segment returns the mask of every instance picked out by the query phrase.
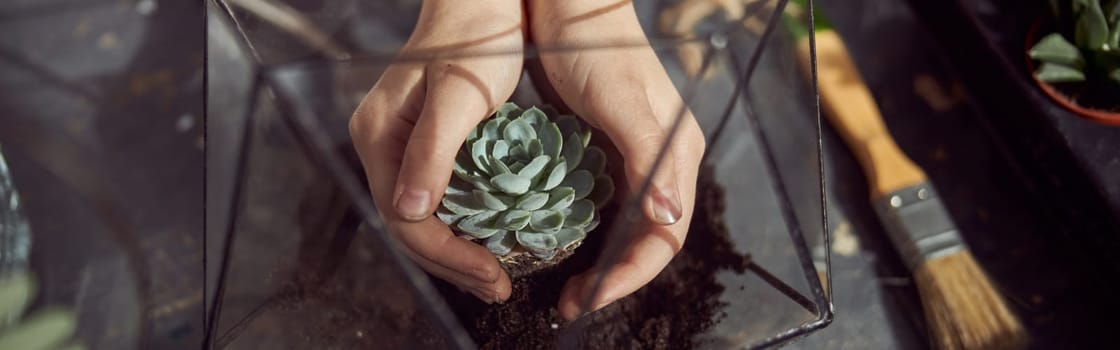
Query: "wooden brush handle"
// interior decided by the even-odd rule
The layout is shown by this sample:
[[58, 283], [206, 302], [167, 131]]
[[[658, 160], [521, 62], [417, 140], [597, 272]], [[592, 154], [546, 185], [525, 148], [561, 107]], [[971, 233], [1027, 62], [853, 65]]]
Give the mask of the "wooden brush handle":
[[[925, 181], [927, 176], [899, 149], [883, 123], [880, 113], [869, 91], [852, 61], [845, 46], [840, 38], [833, 30], [816, 32], [817, 76], [819, 94], [825, 116], [841, 135], [860, 163], [868, 180], [872, 199], [880, 198], [884, 195]], [[806, 74], [811, 71], [809, 38], [799, 40], [798, 55], [801, 66]]]

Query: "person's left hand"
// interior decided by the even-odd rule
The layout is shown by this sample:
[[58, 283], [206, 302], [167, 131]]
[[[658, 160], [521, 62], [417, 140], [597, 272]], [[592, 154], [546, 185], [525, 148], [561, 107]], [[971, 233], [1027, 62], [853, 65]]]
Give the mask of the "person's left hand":
[[389, 232], [402, 243], [403, 252], [423, 269], [488, 303], [499, 302], [508, 298], [512, 289], [509, 277], [489, 250], [478, 244], [456, 237], [448, 226], [432, 214], [439, 205], [451, 176], [456, 154], [472, 129], [512, 95], [522, 73], [524, 34], [524, 17], [520, 0], [425, 0], [415, 29], [401, 52], [401, 58], [389, 66], [355, 111], [350, 123], [351, 137], [369, 181], [371, 195]]
[[[591, 125], [603, 131], [620, 152], [624, 160], [625, 181], [630, 193], [636, 193], [652, 167], [671, 126], [684, 103], [643, 33], [632, 4], [628, 1], [605, 5], [600, 1], [584, 0], [529, 0], [528, 4], [531, 38], [542, 50], [540, 59], [549, 83], [567, 106]], [[578, 275], [567, 282], [561, 294], [558, 311], [568, 320], [603, 307], [635, 291], [651, 281], [683, 246], [692, 214], [698, 170], [705, 148], [704, 136], [692, 115], [686, 109], [686, 116], [663, 161], [653, 175], [653, 185], [642, 203], [647, 220], [637, 228], [638, 233], [628, 245], [618, 263], [606, 269], [602, 285], [594, 296], [589, 295], [597, 278], [589, 273]], [[589, 297], [592, 307], [587, 310], [581, 308], [582, 301]], [[569, 51], [549, 51], [549, 48], [589, 48]]]

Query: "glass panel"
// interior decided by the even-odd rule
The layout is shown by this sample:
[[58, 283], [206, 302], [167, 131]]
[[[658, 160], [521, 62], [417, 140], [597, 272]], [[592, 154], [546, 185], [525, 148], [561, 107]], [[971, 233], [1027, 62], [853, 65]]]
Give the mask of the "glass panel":
[[[381, 228], [350, 143], [346, 125], [356, 106], [396, 55], [394, 51], [412, 29], [416, 1], [334, 4], [329, 1], [302, 16], [303, 29], [268, 29], [267, 13], [244, 0], [226, 1], [250, 49], [265, 66], [262, 94], [269, 105], [258, 108], [254, 118], [291, 129], [280, 145], [254, 140], [250, 157], [275, 151], [255, 148], [302, 149], [301, 156], [276, 156], [269, 167], [251, 160], [246, 201], [238, 215], [252, 221], [250, 214], [282, 206], [284, 221], [318, 212], [325, 216], [351, 216], [371, 227], [348, 244], [322, 235], [299, 234], [296, 223], [264, 218], [239, 225], [226, 283], [242, 283], [226, 292], [226, 302], [239, 293], [255, 301], [233, 306], [222, 305], [219, 345], [253, 347], [265, 345], [269, 334], [308, 335], [336, 341], [370, 334], [409, 334], [422, 323], [426, 330], [464, 331], [483, 348], [516, 346], [649, 347], [660, 344], [714, 347], [779, 345], [829, 323], [831, 306], [821, 291], [807, 241], [824, 245], [818, 122], [814, 90], [796, 60], [793, 35], [776, 21], [785, 1], [745, 1], [741, 9], [712, 9], [686, 33], [665, 32], [654, 19], [671, 17], [683, 10], [675, 5], [641, 1], [636, 7], [656, 52], [708, 139], [692, 232], [674, 261], [649, 286], [601, 311], [570, 324], [561, 321], [554, 308], [564, 281], [599, 261], [616, 261], [633, 225], [611, 225], [608, 218], [563, 265], [515, 283], [513, 300], [489, 308], [444, 282], [411, 274], [420, 271], [383, 243], [388, 236]], [[410, 296], [426, 307], [383, 300], [354, 307], [351, 312], [388, 315], [389, 319], [361, 319], [354, 328], [334, 327], [328, 332], [313, 325], [281, 321], [329, 316], [331, 312], [308, 308], [263, 308], [253, 320], [244, 318], [282, 287], [265, 275], [299, 259], [293, 247], [309, 244], [351, 248], [330, 278], [353, 279], [357, 273], [347, 267], [356, 247], [371, 246], [386, 257], [366, 260], [415, 284], [399, 291], [401, 299]], [[285, 172], [277, 172], [296, 161], [321, 176], [307, 183], [335, 182], [333, 196], [311, 196]], [[523, 106], [540, 104], [544, 100], [527, 72], [510, 100]], [[575, 50], [616, 50], [620, 47], [532, 48], [525, 52], [527, 63], [539, 54]], [[627, 211], [640, 212], [636, 202], [618, 199], [616, 223], [628, 221]], [[424, 322], [387, 322], [408, 319], [391, 312], [398, 305], [407, 305]], [[330, 296], [337, 301], [364, 288], [361, 282], [350, 282]], [[279, 10], [281, 16], [299, 16], [301, 3], [287, 2], [292, 7]], [[334, 60], [298, 60], [317, 51]], [[245, 240], [279, 247], [238, 248]], [[255, 190], [273, 193], [276, 197], [254, 200]], [[438, 321], [453, 314], [457, 323], [448, 326]], [[297, 264], [323, 264], [321, 255]], [[422, 54], [406, 57], [419, 62], [433, 58]], [[259, 231], [260, 238], [239, 238], [249, 231]], [[311, 296], [300, 295], [297, 302], [310, 302]], [[254, 171], [266, 185], [254, 184]], [[302, 208], [293, 204], [299, 201], [315, 204]], [[275, 223], [286, 227], [275, 230], [265, 228]], [[399, 11], [374, 11], [389, 6]], [[248, 277], [241, 282], [233, 271]], [[316, 345], [351, 343], [311, 342]], [[339, 8], [353, 9], [329, 15]]]
[[360, 216], [352, 209], [351, 201], [317, 163], [310, 160], [288, 126], [280, 119], [271, 95], [262, 89], [252, 119], [248, 156], [240, 188], [241, 197], [236, 209], [227, 269], [220, 283], [218, 321], [212, 340], [217, 348], [246, 349], [269, 348], [366, 348], [377, 347], [400, 348], [445, 348], [449, 344], [419, 303], [424, 299], [411, 292], [408, 282], [371, 233], [359, 231]]

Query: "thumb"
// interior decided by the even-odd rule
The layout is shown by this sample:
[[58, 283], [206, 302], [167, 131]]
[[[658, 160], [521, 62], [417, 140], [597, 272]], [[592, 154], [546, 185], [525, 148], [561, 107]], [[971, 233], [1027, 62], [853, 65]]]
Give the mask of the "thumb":
[[[617, 148], [623, 158], [624, 171], [630, 193], [638, 195], [645, 180], [650, 177], [651, 185], [641, 201], [643, 210], [649, 220], [662, 225], [672, 225], [682, 218], [682, 206], [675, 169], [677, 163], [674, 147], [664, 147], [671, 141], [667, 133], [657, 120], [649, 102], [640, 96], [625, 96], [616, 98], [624, 102], [597, 111], [597, 119], [612, 142]], [[663, 149], [666, 153], [659, 164], [657, 159]]]
[[479, 83], [479, 78], [467, 71], [454, 65], [434, 64], [426, 71], [427, 88], [424, 106], [408, 139], [394, 193], [393, 202], [398, 215], [409, 221], [423, 220], [432, 214], [441, 199], [449, 180], [458, 150], [471, 131], [491, 111], [491, 95]]

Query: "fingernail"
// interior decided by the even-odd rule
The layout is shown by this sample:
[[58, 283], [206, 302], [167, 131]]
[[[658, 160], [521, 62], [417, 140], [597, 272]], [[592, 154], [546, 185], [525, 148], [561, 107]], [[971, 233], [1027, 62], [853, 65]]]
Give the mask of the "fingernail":
[[396, 205], [398, 213], [403, 217], [407, 219], [414, 220], [422, 219], [429, 215], [430, 207], [430, 192], [422, 190], [406, 190], [401, 193]]
[[653, 217], [652, 219], [656, 222], [663, 225], [670, 225], [676, 223], [682, 215], [680, 206], [680, 202], [677, 196], [669, 196], [668, 193], [676, 193], [667, 191], [662, 188], [653, 188], [650, 192], [648, 201]]

